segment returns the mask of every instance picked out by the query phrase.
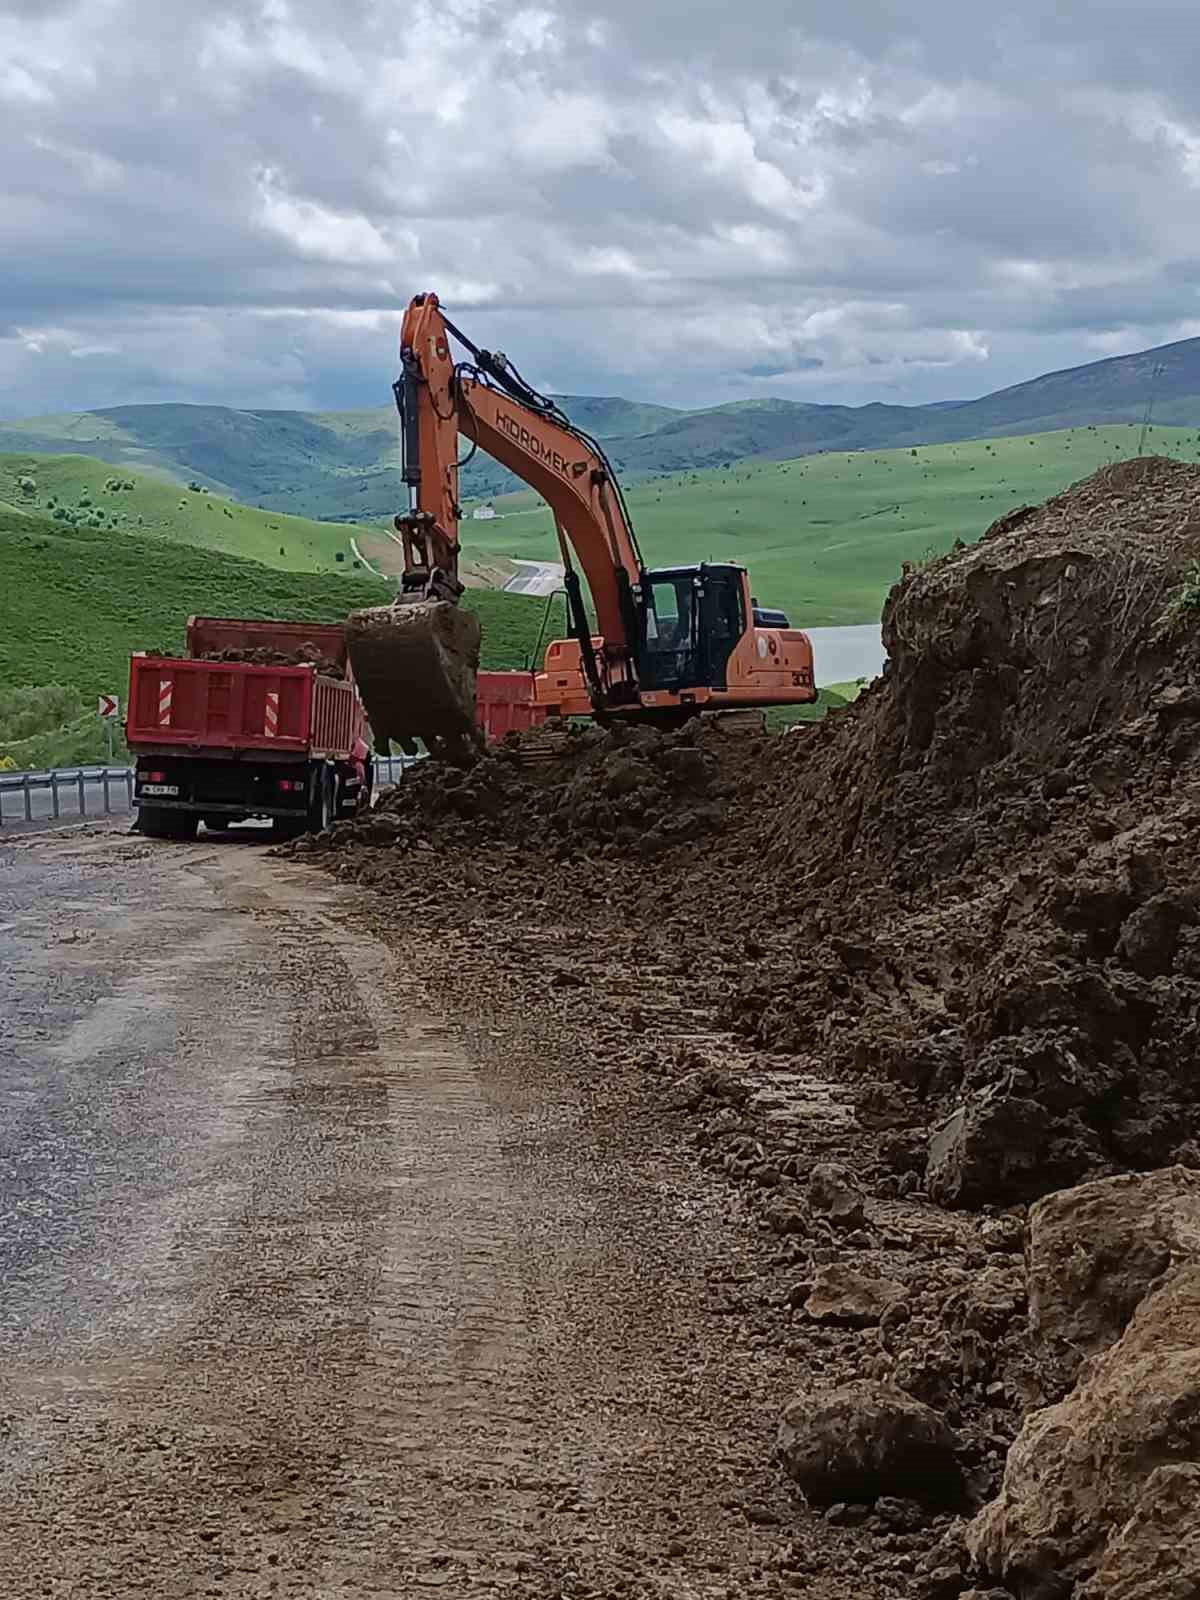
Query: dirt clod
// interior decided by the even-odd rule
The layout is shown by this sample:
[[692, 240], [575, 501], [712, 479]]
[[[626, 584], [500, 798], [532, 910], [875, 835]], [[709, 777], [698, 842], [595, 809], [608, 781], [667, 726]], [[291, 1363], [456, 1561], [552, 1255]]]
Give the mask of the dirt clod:
[[266, 647], [228, 648], [201, 653], [196, 659], [212, 662], [245, 663], [264, 666], [277, 665], [293, 666], [308, 665], [315, 667], [319, 675], [342, 680], [345, 676], [345, 665], [324, 653], [317, 644], [303, 645], [292, 651], [281, 651]]
[[779, 1428], [778, 1450], [786, 1470], [810, 1499], [825, 1503], [841, 1500], [874, 1500], [881, 1495], [916, 1495], [935, 1502], [954, 1501], [962, 1487], [952, 1432], [932, 1410], [892, 1386], [862, 1380], [826, 1394], [797, 1396], [787, 1407]]
[[805, 1313], [815, 1321], [862, 1328], [877, 1324], [894, 1305], [903, 1301], [905, 1291], [903, 1285], [892, 1280], [870, 1276], [838, 1263], [833, 1263], [819, 1270], [811, 1293], [804, 1305]]

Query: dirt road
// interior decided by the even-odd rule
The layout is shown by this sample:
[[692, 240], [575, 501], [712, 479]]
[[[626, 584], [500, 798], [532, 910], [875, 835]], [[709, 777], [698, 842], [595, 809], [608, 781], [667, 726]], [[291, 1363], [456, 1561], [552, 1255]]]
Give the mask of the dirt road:
[[7, 1596], [410, 1595], [422, 1593], [706, 1597], [785, 1592], [770, 1559], [782, 1536], [773, 1513], [743, 1505], [772, 1490], [761, 1416], [745, 1401], [755, 1357], [711, 1307], [708, 1277], [730, 1276], [721, 1200], [635, 1145], [596, 1141], [563, 1074], [542, 1081], [499, 1031], [470, 1045], [432, 1010], [419, 973], [372, 933], [351, 891], [240, 842], [158, 845], [110, 827], [0, 845], [0, 1012], [6, 1020], [0, 1116], [0, 1588]]

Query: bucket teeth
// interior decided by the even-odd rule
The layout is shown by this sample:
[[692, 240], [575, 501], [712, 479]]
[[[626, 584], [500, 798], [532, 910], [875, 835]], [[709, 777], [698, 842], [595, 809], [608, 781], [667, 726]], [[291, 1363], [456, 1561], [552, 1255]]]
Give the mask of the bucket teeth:
[[357, 611], [348, 618], [345, 627], [349, 657], [377, 746], [382, 753], [393, 742], [410, 751], [416, 738], [422, 740], [433, 754], [452, 758], [470, 749], [477, 741], [475, 703], [481, 629], [475, 613], [451, 602], [421, 600]]

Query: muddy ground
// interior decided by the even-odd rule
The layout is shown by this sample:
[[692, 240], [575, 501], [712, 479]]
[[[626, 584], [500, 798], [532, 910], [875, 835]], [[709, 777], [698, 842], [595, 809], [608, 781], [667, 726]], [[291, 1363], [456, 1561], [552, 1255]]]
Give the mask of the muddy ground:
[[[563, 984], [532, 1015], [525, 1003], [545, 972], [547, 929], [509, 928], [494, 951], [471, 948], [468, 978], [452, 986], [465, 946], [388, 922], [357, 893], [233, 838], [184, 845], [137, 839], [112, 826], [5, 844], [0, 861], [0, 980], [6, 1025], [2, 1131], [4, 1316], [0, 1323], [0, 1580], [7, 1595], [452, 1595], [740, 1597], [747, 1594], [896, 1595], [938, 1528], [889, 1532], [864, 1573], [864, 1529], [804, 1511], [770, 1460], [778, 1404], [803, 1357], [775, 1300], [795, 1282], [726, 1179], [696, 1163], [683, 1113], [664, 1113], [661, 1088], [622, 1048], [627, 1007], [637, 1002], [662, 1040], [696, 1046], [697, 1019], [671, 982], [614, 963], [592, 1002]], [[800, 1099], [833, 1152], [841, 1148], [844, 1108]], [[844, 1338], [812, 1335], [811, 1360], [840, 1361]], [[580, 953], [567, 934], [550, 970], [568, 970]], [[925, 1213], [896, 1208], [901, 1233]]]
[[[960, 1540], [964, 1523], [1000, 1492], [1014, 1439], [1037, 1408], [1065, 1400], [1078, 1375], [1026, 1314], [1027, 1207], [1073, 1184], [1200, 1164], [1200, 871], [1200, 471], [1149, 459], [1108, 469], [1044, 506], [1010, 513], [979, 542], [904, 575], [883, 612], [889, 669], [856, 706], [802, 732], [766, 739], [695, 725], [674, 736], [624, 729], [537, 733], [493, 752], [470, 771], [417, 768], [376, 813], [295, 850], [368, 892], [389, 938], [415, 951], [444, 1003], [513, 1031], [512, 1052], [561, 1061], [583, 1084], [599, 1129], [642, 1129], [664, 1154], [724, 1189], [742, 1274], [719, 1293], [761, 1385], [758, 1451], [769, 1455], [775, 1417], [798, 1390], [778, 1440], [774, 1507], [788, 1536], [780, 1578], [799, 1587], [857, 1581], [860, 1592], [954, 1598], [1002, 1577], [1022, 1600], [1081, 1593], [1101, 1563], [1107, 1529], [1006, 1538]], [[1163, 1439], [1161, 1460], [1189, 1467], [1200, 1461], [1200, 1436], [1190, 1426]], [[1200, 1574], [1191, 1558], [1145, 1595], [1176, 1600]], [[1143, 1590], [1100, 1586], [1086, 1592], [1132, 1600]]]
[[5, 851], [0, 971], [20, 1069], [5, 1081], [8, 1318], [0, 1326], [6, 1593], [486, 1595], [673, 1600], [801, 1593], [829, 1600], [1185, 1600], [1200, 1581], [1200, 1386], [1197, 1146], [1200, 473], [1154, 460], [1109, 471], [1045, 507], [1006, 517], [980, 544], [906, 575], [884, 613], [891, 668], [857, 707], [807, 731], [767, 740], [703, 727], [670, 736], [597, 731], [499, 751], [468, 772], [424, 764], [374, 814], [283, 851], [68, 834]]

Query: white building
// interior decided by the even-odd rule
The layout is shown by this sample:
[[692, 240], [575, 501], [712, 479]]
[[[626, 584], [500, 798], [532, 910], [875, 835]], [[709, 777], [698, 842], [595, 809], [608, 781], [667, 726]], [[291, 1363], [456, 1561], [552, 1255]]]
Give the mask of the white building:
[[492, 504], [484, 504], [476, 507], [471, 514], [475, 520], [494, 520], [497, 514]]

